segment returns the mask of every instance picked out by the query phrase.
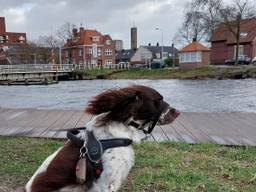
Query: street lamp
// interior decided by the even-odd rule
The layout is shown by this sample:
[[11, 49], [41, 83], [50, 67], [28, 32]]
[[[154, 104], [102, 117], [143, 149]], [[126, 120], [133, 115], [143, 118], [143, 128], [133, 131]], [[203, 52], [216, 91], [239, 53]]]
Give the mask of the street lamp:
[[155, 28], [155, 30], [161, 31], [162, 37], [162, 44], [161, 57], [163, 63], [163, 38], [164, 34], [162, 29], [158, 28]]

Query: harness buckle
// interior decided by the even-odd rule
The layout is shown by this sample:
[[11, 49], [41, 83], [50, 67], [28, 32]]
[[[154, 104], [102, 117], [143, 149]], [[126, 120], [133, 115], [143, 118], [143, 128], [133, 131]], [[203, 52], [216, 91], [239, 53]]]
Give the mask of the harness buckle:
[[86, 141], [84, 141], [84, 143], [82, 147], [80, 149], [80, 158], [83, 157], [85, 157], [88, 152], [87, 146], [86, 145]]

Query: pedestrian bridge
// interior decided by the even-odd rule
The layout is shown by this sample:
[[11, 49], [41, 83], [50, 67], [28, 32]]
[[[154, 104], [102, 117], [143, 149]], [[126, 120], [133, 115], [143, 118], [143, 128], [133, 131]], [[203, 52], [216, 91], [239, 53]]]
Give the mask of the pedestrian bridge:
[[70, 72], [75, 69], [74, 68], [72, 64], [20, 64], [16, 65], [0, 65], [0, 74], [6, 74], [23, 73], [36, 73], [55, 72]]
[[71, 64], [20, 64], [16, 65], [0, 65], [0, 81], [6, 81], [10, 80], [13, 81], [17, 80], [34, 79], [39, 79], [50, 78], [57, 79], [58, 76], [65, 75], [74, 70], [74, 66]]

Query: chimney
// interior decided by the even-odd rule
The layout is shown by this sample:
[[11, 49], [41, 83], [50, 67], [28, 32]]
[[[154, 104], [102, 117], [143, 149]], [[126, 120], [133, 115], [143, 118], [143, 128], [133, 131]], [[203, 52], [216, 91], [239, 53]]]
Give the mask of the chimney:
[[156, 46], [159, 47], [159, 43], [157, 42]]
[[73, 31], [73, 36], [76, 37], [77, 37], [78, 33], [78, 32], [77, 28], [73, 28], [72, 33]]
[[150, 48], [151, 44], [151, 43], [149, 43], [148, 45]]
[[193, 39], [193, 42], [197, 42], [197, 38], [195, 36]]
[[132, 27], [131, 30], [131, 49], [135, 50], [136, 48], [137, 50], [137, 28], [136, 27]]
[[80, 27], [79, 31], [80, 30], [81, 31], [79, 32], [84, 31], [84, 27]]
[[6, 30], [5, 17], [0, 17], [0, 35], [1, 35], [5, 34]]

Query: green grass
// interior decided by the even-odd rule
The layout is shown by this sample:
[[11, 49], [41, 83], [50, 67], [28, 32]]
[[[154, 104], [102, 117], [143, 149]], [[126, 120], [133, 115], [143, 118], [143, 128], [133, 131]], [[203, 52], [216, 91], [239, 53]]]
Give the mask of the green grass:
[[[231, 191], [240, 192], [256, 192], [256, 147], [228, 147], [211, 144], [204, 144], [192, 145], [181, 143], [165, 143], [143, 142], [142, 144], [135, 146], [136, 158], [136, 163], [129, 176], [128, 180], [123, 186], [121, 191], [127, 191], [131, 192], [142, 191], [152, 191], [199, 192], [227, 192]], [[0, 137], [0, 152], [1, 156], [0, 161], [0, 185], [13, 188], [24, 185], [29, 178], [45, 158], [64, 143], [60, 141], [42, 139], [20, 138], [14, 138]]]
[[78, 70], [74, 72], [76, 75], [81, 76], [87, 77], [94, 78], [98, 76], [108, 76], [112, 74], [113, 73], [117, 73], [121, 71], [122, 71], [124, 70], [116, 69], [99, 69], [95, 68], [97, 69], [83, 70]]
[[232, 67], [222, 68], [215, 66], [207, 66], [209, 67], [204, 67], [196, 69], [190, 70], [171, 69], [167, 68], [161, 69], [127, 69], [129, 70], [121, 69], [123, 70], [117, 69], [96, 69], [84, 71], [76, 71], [75, 73], [79, 76], [83, 76], [84, 79], [89, 78], [94, 78], [100, 75], [106, 78], [111, 79], [214, 79], [231, 79], [235, 78], [236, 74], [240, 73], [244, 74], [248, 78], [256, 78], [256, 68], [244, 66], [238, 66]]

